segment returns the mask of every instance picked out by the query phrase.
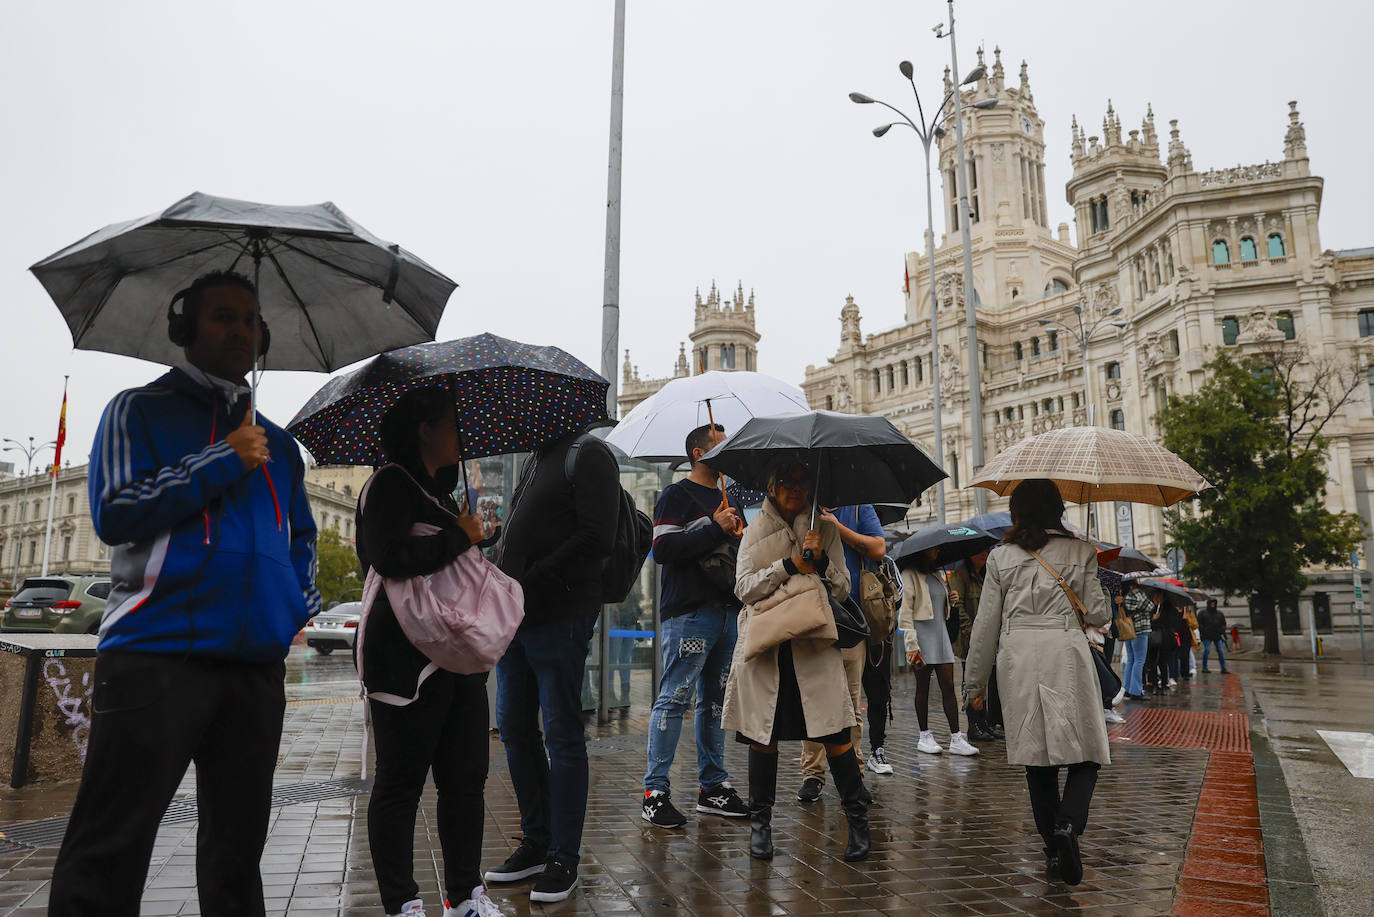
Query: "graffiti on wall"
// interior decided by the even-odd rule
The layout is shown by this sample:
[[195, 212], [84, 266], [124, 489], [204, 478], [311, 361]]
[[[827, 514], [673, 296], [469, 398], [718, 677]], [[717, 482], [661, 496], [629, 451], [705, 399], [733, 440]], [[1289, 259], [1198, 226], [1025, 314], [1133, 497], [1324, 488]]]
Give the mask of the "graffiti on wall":
[[46, 682], [55, 695], [58, 709], [65, 718], [65, 723], [71, 730], [71, 738], [80, 760], [84, 763], [86, 755], [91, 723], [89, 711], [93, 685], [91, 672], [84, 672], [81, 677], [81, 684], [76, 694], [72, 694], [73, 684], [61, 659], [51, 658], [44, 663], [43, 674]]

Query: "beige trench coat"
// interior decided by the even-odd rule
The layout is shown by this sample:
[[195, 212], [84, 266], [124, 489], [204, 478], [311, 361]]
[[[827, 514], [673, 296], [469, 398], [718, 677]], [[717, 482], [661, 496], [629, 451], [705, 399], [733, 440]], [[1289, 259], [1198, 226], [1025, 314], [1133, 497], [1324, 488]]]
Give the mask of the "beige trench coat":
[[[967, 697], [984, 696], [994, 658], [1005, 724], [1008, 762], [1015, 765], [1064, 765], [1082, 762], [1110, 763], [1101, 694], [1089, 646], [1071, 604], [1054, 578], [1025, 549], [1009, 544], [994, 548], [989, 559], [965, 670]], [[1096, 552], [1091, 545], [1071, 537], [1053, 537], [1038, 553], [1057, 570], [1086, 606], [1089, 625], [1103, 625], [1110, 619], [1109, 605], [1098, 580]]]
[[[744, 533], [738, 553], [736, 595], [745, 604], [738, 616], [738, 636], [726, 689], [722, 725], [764, 746], [772, 736], [779, 687], [778, 648], [773, 648], [750, 660], [743, 656], [752, 605], [770, 594], [789, 578], [782, 561], [799, 553], [810, 523], [809, 508], [798, 515], [790, 527], [784, 522], [769, 499]], [[808, 731], [815, 736], [829, 735], [854, 726], [857, 722], [847, 685], [841, 652], [831, 641], [793, 639], [790, 645]], [[839, 600], [850, 595], [849, 577], [837, 528], [818, 518], [823, 547], [830, 559], [824, 579], [830, 594]]]

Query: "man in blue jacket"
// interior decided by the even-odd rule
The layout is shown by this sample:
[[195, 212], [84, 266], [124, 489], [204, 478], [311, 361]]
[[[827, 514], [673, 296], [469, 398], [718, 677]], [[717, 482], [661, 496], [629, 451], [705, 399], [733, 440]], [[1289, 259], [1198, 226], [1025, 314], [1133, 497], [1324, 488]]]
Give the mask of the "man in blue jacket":
[[268, 342], [251, 281], [233, 272], [205, 274], [174, 298], [168, 312], [170, 339], [184, 348], [185, 362], [147, 386], [118, 394], [105, 409], [90, 459], [89, 494], [95, 531], [112, 548], [112, 588], [101, 624], [91, 708], [93, 713], [83, 777], [51, 882], [49, 915], [137, 915], [159, 820], [192, 761], [197, 767], [197, 881], [202, 916], [265, 914], [259, 862], [264, 847], [284, 710], [284, 658], [297, 631], [321, 608], [314, 582], [316, 529], [306, 500], [303, 464], [293, 438], [260, 416], [255, 425], [244, 379], [254, 364], [254, 340], [265, 354]]

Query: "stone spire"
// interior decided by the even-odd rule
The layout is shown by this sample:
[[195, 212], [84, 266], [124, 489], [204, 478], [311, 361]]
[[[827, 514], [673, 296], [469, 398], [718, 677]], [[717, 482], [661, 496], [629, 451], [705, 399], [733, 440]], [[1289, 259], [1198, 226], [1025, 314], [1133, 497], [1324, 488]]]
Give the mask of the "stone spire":
[[755, 292], [753, 288], [751, 288], [746, 306], [746, 311], [752, 312], [754, 310], [755, 300]]
[[623, 381], [627, 383], [631, 382], [633, 378], [632, 364], [630, 358], [630, 352], [628, 348], [625, 351], [625, 357], [623, 365]]
[[735, 311], [742, 311], [744, 304], [744, 295], [742, 285], [742, 281], [737, 281], [737, 289], [732, 304]]
[[1155, 127], [1152, 105], [1147, 102], [1147, 111], [1145, 117], [1142, 122], [1142, 138], [1144, 145], [1148, 148], [1158, 149], [1158, 139]]
[[1021, 62], [1019, 75], [1020, 79], [1020, 93], [1023, 99], [1029, 102], [1033, 100], [1028, 77], [1028, 68], [1025, 59]]
[[1084, 137], [1075, 115], [1073, 115], [1071, 125], [1071, 158], [1076, 161], [1085, 155]]
[[684, 377], [689, 374], [687, 358], [685, 352], [685, 342], [680, 342], [680, 347], [675, 369], [675, 377]]
[[719, 306], [720, 300], [718, 289], [715, 281], [713, 278], [710, 290], [708, 294], [707, 305], [714, 307]]
[[1003, 65], [1000, 59], [1000, 46], [995, 46], [994, 51], [994, 64], [992, 70], [991, 88], [994, 93], [1000, 93], [1004, 87], [1004, 70]]
[[1109, 98], [1106, 115], [1103, 121], [1103, 141], [1106, 148], [1118, 147], [1122, 145], [1120, 119], [1116, 114], [1112, 103]]
[[1285, 135], [1284, 144], [1285, 159], [1293, 160], [1308, 158], [1305, 143], [1305, 128], [1299, 119], [1298, 102], [1294, 100], [1289, 102], [1289, 124]]
[[860, 311], [852, 295], [848, 295], [840, 313], [841, 327], [841, 349], [861, 346], [860, 317]]
[[1193, 168], [1190, 152], [1181, 140], [1177, 119], [1170, 119], [1170, 140], [1168, 150], [1168, 166], [1171, 174], [1186, 172], [1191, 172]]

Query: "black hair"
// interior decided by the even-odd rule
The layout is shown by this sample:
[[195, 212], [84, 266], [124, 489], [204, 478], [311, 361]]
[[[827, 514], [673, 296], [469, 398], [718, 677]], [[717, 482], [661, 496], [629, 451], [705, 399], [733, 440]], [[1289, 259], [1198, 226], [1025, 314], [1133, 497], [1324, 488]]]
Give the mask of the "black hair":
[[1064, 511], [1064, 502], [1055, 484], [1047, 479], [1027, 479], [1020, 483], [1013, 492], [1010, 499], [1010, 513], [1013, 526], [1004, 537], [1005, 542], [1017, 545], [1029, 551], [1039, 550], [1049, 541], [1048, 529], [1060, 527]]
[[256, 298], [256, 287], [247, 276], [232, 270], [217, 270], [202, 275], [194, 280], [184, 292], [183, 301], [183, 312], [188, 322], [196, 323], [198, 313], [203, 303], [205, 292], [209, 289], [219, 287], [235, 287], [245, 290]]
[[435, 423], [454, 412], [454, 400], [447, 388], [431, 386], [408, 391], [383, 416], [380, 426], [382, 444], [389, 460], [413, 469], [421, 466], [419, 428], [422, 424]]
[[687, 458], [690, 464], [696, 464], [692, 456], [695, 449], [709, 449], [711, 445], [711, 431], [724, 433], [724, 427], [719, 424], [707, 424], [691, 430], [685, 438], [685, 448]]

